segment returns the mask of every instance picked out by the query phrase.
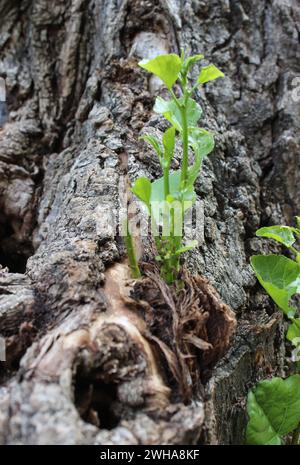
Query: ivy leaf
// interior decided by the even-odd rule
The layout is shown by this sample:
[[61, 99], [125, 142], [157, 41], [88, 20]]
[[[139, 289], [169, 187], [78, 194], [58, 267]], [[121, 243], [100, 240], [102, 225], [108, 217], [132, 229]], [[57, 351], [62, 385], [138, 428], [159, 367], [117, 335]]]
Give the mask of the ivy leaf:
[[200, 171], [202, 166], [202, 162], [205, 156], [206, 156], [213, 150], [214, 146], [214, 138], [212, 134], [208, 131], [202, 128], [190, 128], [188, 138], [189, 144], [192, 148], [194, 152], [195, 156], [195, 161], [191, 168], [189, 168], [188, 175], [188, 185], [193, 185]]
[[294, 307], [289, 306], [289, 301], [294, 294], [299, 293], [300, 289], [300, 265], [287, 257], [280, 255], [259, 255], [251, 257], [251, 265], [260, 283], [265, 289], [270, 296], [283, 312], [288, 316], [294, 315], [296, 310]]
[[246, 442], [250, 445], [282, 445], [281, 438], [294, 431], [300, 422], [300, 375], [293, 375], [286, 379], [276, 378], [260, 382], [254, 391], [250, 392], [248, 396], [247, 411], [250, 418], [247, 428], [246, 435]]
[[216, 79], [220, 77], [224, 77], [224, 73], [218, 69], [215, 65], [211, 64], [210, 65], [203, 67], [197, 80], [197, 83], [202, 84], [203, 84]]
[[167, 166], [169, 166], [173, 156], [175, 145], [175, 135], [176, 131], [174, 127], [171, 127], [166, 130], [163, 135], [164, 156], [164, 159]]
[[163, 153], [161, 145], [159, 140], [155, 136], [149, 135], [142, 135], [139, 139], [147, 142], [153, 147], [157, 154], [159, 158], [161, 158]]
[[165, 83], [166, 87], [170, 90], [173, 85], [177, 79], [182, 66], [182, 62], [179, 56], [175, 54], [168, 54], [164, 55], [160, 55], [153, 59], [149, 60], [143, 60], [139, 62], [139, 66], [148, 71], [156, 75]]
[[293, 232], [293, 228], [292, 228], [288, 226], [277, 225], [279, 226], [275, 226], [265, 227], [261, 228], [256, 231], [256, 236], [259, 237], [264, 237], [273, 239], [278, 242], [288, 247], [292, 246], [295, 242], [295, 238]]
[[[180, 111], [176, 103], [172, 100], [165, 100], [157, 96], [153, 110], [157, 113], [162, 114], [180, 133], [182, 130], [182, 119]], [[187, 120], [188, 126], [196, 126], [198, 121], [202, 115], [202, 110], [199, 104], [193, 99], [189, 98], [187, 102]], [[177, 99], [181, 105], [183, 102], [183, 98]]]
[[151, 192], [152, 188], [151, 183], [146, 177], [141, 177], [137, 179], [133, 185], [132, 189], [131, 189], [134, 194], [148, 207], [148, 208], [150, 212], [150, 208]]
[[[184, 211], [190, 208], [196, 200], [196, 196], [195, 192], [193, 188], [187, 189], [185, 191], [181, 191], [180, 187], [181, 175], [181, 170], [171, 171], [169, 175], [170, 193], [167, 203], [165, 202], [164, 195], [164, 182], [162, 177], [152, 183], [151, 200], [151, 213], [157, 225], [162, 225], [163, 219], [164, 201], [167, 210], [172, 206], [167, 204], [178, 200], [178, 204], [176, 203], [174, 207], [175, 213], [183, 215], [182, 214], [180, 202], [181, 198], [184, 202]], [[181, 219], [177, 219], [178, 223]]]

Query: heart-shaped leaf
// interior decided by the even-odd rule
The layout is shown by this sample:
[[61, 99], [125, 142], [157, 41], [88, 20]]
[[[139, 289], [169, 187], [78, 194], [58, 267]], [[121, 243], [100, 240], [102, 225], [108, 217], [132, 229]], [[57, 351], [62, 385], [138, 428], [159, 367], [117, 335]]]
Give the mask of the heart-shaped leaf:
[[293, 232], [293, 228], [287, 226], [277, 225], [274, 226], [266, 227], [261, 228], [256, 231], [256, 236], [259, 237], [271, 238], [287, 247], [289, 247], [294, 244], [295, 240], [295, 238]]
[[168, 89], [172, 89], [171, 88], [177, 79], [182, 66], [182, 62], [179, 56], [175, 54], [168, 54], [164, 55], [160, 55], [153, 59], [149, 60], [143, 60], [139, 62], [139, 66], [154, 74], [160, 78], [165, 84]]
[[289, 301], [294, 294], [299, 293], [300, 289], [300, 265], [287, 257], [280, 255], [259, 255], [251, 258], [251, 265], [260, 283], [283, 312], [289, 316], [291, 316], [295, 314], [296, 309], [289, 305]]
[[247, 411], [250, 418], [247, 428], [246, 435], [246, 443], [252, 445], [282, 445], [282, 438], [296, 429], [300, 422], [300, 375], [293, 375], [286, 379], [276, 378], [260, 382], [254, 391], [250, 392], [248, 396]]

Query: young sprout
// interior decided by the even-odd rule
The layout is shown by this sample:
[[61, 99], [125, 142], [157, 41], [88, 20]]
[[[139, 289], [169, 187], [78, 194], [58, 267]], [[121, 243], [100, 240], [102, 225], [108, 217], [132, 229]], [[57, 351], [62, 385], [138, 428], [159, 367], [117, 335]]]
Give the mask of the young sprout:
[[[139, 66], [160, 78], [166, 87], [170, 98], [166, 100], [157, 96], [154, 107], [154, 111], [164, 116], [171, 126], [164, 132], [161, 139], [148, 135], [143, 135], [142, 139], [149, 143], [157, 154], [163, 176], [153, 182], [144, 177], [137, 179], [132, 187], [132, 191], [144, 205], [151, 219], [151, 224], [155, 226], [155, 231], [160, 231], [159, 235], [154, 238], [157, 249], [157, 259], [163, 277], [168, 284], [175, 283], [180, 269], [180, 255], [198, 245], [195, 241], [184, 246], [182, 243], [183, 239], [183, 232], [184, 214], [193, 204], [196, 200], [194, 185], [202, 166], [202, 160], [214, 149], [214, 139], [212, 133], [196, 126], [203, 113], [200, 105], [191, 97], [197, 87], [225, 75], [214, 65], [203, 66], [195, 82], [190, 85], [189, 78], [190, 67], [203, 60], [204, 55], [197, 55], [186, 58], [182, 52], [181, 56], [174, 54], [160, 55], [153, 59], [140, 61]], [[171, 165], [177, 140], [181, 141], [182, 153], [180, 169], [172, 171]], [[189, 164], [189, 150], [194, 154], [193, 164]], [[175, 83], [180, 91], [180, 96], [174, 89]]]

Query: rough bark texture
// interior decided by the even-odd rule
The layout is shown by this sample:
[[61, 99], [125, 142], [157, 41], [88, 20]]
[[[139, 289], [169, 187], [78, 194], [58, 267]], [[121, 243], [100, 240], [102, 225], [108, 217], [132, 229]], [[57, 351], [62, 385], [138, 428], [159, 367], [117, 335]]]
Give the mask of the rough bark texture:
[[[298, 185], [300, 109], [291, 97], [293, 77], [300, 74], [299, 30], [300, 13], [298, 0], [52, 0], [0, 0], [0, 75], [6, 78], [9, 119], [0, 131], [0, 264], [0, 332], [6, 338], [8, 363], [1, 363], [0, 414], [0, 444], [238, 444], [243, 442], [245, 422], [245, 394], [258, 378], [283, 371], [284, 349], [280, 318], [257, 285], [249, 267], [249, 255], [267, 249], [263, 242], [253, 238], [258, 226], [292, 221], [300, 200]], [[178, 52], [181, 46], [203, 54], [225, 72], [226, 78], [208, 87], [197, 97], [205, 110], [204, 125], [216, 133], [216, 149], [206, 162], [196, 189], [203, 206], [203, 229], [197, 232], [202, 245], [187, 258], [190, 269], [208, 278], [236, 314], [238, 325], [232, 347], [214, 369], [210, 379], [190, 404], [186, 405], [172, 397], [173, 387], [153, 343], [144, 335], [144, 320], [124, 307], [114, 285], [122, 286], [126, 266], [109, 267], [124, 257], [123, 242], [115, 237], [111, 222], [111, 212], [119, 209], [118, 189], [121, 176], [128, 173], [131, 180], [142, 173], [155, 177], [159, 170], [152, 153], [138, 138], [141, 129], [159, 133], [165, 127], [162, 119], [151, 112], [154, 96], [159, 90], [158, 83], [137, 67], [137, 60], [168, 51]]]

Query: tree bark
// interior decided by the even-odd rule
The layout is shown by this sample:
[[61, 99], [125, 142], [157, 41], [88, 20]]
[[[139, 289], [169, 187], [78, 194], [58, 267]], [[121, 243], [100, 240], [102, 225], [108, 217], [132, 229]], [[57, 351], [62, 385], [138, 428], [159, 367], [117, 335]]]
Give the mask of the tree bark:
[[[281, 318], [257, 284], [249, 266], [249, 257], [257, 252], [277, 249], [255, 238], [255, 230], [262, 225], [292, 223], [300, 201], [298, 185], [300, 109], [293, 95], [293, 78], [300, 74], [299, 38], [300, 10], [297, 0], [212, 0], [52, 0], [0, 0], [0, 75], [6, 79], [8, 119], [0, 131], [0, 331], [6, 342], [7, 362], [1, 362], [0, 413], [0, 444], [243, 444], [246, 420], [245, 401], [248, 390], [259, 379], [272, 374], [283, 374], [285, 352]], [[147, 335], [144, 319], [125, 305], [122, 296], [127, 275], [123, 242], [114, 230], [112, 212], [118, 212], [123, 200], [119, 198], [120, 183], [127, 175], [131, 181], [143, 173], [155, 179], [159, 170], [152, 153], [138, 138], [143, 129], [159, 134], [164, 127], [163, 120], [152, 112], [154, 97], [162, 90], [157, 81], [138, 68], [137, 61], [160, 53], [177, 52], [183, 47], [193, 53], [204, 53], [207, 59], [220, 67], [227, 76], [196, 94], [204, 110], [204, 125], [216, 134], [216, 148], [206, 161], [196, 187], [203, 214], [202, 228], [197, 232], [201, 245], [187, 257], [189, 269], [207, 278], [235, 313], [238, 324], [233, 344], [189, 403], [174, 394], [176, 387], [155, 343]]]

